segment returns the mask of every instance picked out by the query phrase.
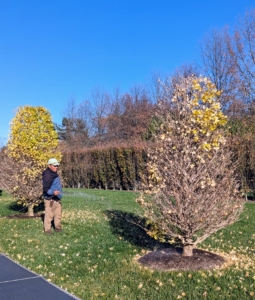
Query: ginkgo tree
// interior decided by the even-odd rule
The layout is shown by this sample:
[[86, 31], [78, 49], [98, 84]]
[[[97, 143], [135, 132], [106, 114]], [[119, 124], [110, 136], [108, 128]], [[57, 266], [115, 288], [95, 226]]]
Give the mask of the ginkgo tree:
[[213, 233], [237, 220], [243, 208], [243, 200], [239, 197], [238, 190], [239, 183], [235, 173], [235, 167], [227, 140], [223, 133], [223, 128], [228, 118], [222, 113], [220, 105], [220, 97], [221, 93], [209, 79], [201, 77], [190, 76], [174, 78], [170, 84], [163, 86], [162, 98], [158, 103], [155, 115], [160, 124], [153, 138], [153, 146], [148, 149], [148, 171], [149, 177], [144, 191], [136, 201], [144, 208], [145, 216], [148, 220], [148, 226], [147, 232], [156, 239], [178, 244], [183, 247], [183, 256], [192, 256], [194, 247]]
[[4, 171], [1, 177], [1, 185], [18, 200], [18, 203], [28, 206], [28, 215], [32, 216], [34, 214], [33, 209], [34, 205], [38, 204], [41, 198], [42, 192], [42, 170], [46, 167], [48, 159], [54, 157], [59, 160], [61, 160], [61, 152], [57, 149], [58, 143], [58, 136], [53, 124], [50, 112], [45, 108], [41, 106], [23, 106], [18, 108], [16, 114], [11, 123], [11, 133], [7, 145], [6, 150], [2, 152], [2, 158], [1, 163], [3, 171]]

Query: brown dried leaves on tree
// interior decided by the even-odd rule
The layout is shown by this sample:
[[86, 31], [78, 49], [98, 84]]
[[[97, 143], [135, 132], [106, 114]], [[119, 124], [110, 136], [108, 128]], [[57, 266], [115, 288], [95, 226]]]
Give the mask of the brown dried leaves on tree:
[[183, 256], [191, 256], [196, 245], [218, 230], [237, 220], [243, 208], [243, 203], [238, 194], [238, 182], [235, 176], [235, 165], [232, 161], [231, 153], [220, 128], [225, 122], [225, 117], [220, 110], [220, 106], [216, 99], [219, 94], [214, 86], [210, 81], [189, 76], [188, 78], [179, 78], [176, 82], [172, 81], [171, 87], [165, 87], [165, 98], [158, 104], [155, 117], [159, 120], [160, 125], [154, 139], [155, 145], [148, 150], [148, 170], [150, 174], [146, 192], [141, 194], [137, 200], [145, 210], [145, 215], [151, 223], [151, 228], [148, 233], [157, 239], [177, 242], [183, 246]]

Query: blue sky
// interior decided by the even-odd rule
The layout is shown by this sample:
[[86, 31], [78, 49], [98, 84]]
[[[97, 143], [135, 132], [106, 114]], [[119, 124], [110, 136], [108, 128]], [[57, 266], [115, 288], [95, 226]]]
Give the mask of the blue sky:
[[122, 91], [127, 91], [136, 84], [145, 83], [154, 71], [165, 75], [170, 74], [179, 66], [196, 61], [198, 57], [199, 43], [210, 30], [228, 25], [232, 28], [240, 16], [244, 15], [245, 11], [255, 7], [254, 0], [202, 0], [184, 0], [180, 1], [166, 0], [31, 0], [1, 0], [0, 5], [0, 100], [1, 106], [0, 129], [0, 142], [7, 139], [10, 129], [10, 123], [15, 114], [15, 109], [23, 105], [44, 106], [50, 111], [54, 122], [61, 123], [63, 113], [68, 101], [72, 98], [78, 103], [86, 99], [92, 89], [99, 86], [104, 89], [111, 92], [117, 87]]

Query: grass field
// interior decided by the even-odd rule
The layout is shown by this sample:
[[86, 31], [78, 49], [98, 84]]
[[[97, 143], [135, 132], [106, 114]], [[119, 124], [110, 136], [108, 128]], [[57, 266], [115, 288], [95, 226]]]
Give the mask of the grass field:
[[[149, 237], [138, 227], [129, 222], [142, 212], [134, 200], [137, 194], [130, 192], [71, 189], [65, 189], [63, 201], [63, 232], [49, 236], [43, 234], [43, 224], [41, 218], [27, 219], [14, 219], [0, 218], [0, 252], [4, 253], [27, 268], [43, 276], [50, 281], [65, 289], [82, 299], [147, 299], [210, 299], [255, 299], [255, 205], [248, 203], [240, 221], [220, 231], [209, 238], [199, 247], [216, 253], [225, 257], [227, 261], [222, 268], [212, 271], [180, 272], [164, 272], [152, 271], [143, 267], [136, 262], [137, 258], [154, 249], [159, 245]], [[13, 199], [4, 192], [0, 196], [0, 217], [15, 213]]]

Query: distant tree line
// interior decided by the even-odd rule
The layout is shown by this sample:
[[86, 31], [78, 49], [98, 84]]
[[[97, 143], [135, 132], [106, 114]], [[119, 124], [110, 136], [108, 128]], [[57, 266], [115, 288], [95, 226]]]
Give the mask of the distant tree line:
[[94, 89], [88, 99], [78, 104], [72, 98], [68, 103], [61, 125], [56, 125], [60, 140], [68, 147], [92, 147], [115, 141], [122, 142], [132, 140], [141, 140], [146, 132], [156, 102], [144, 87], [139, 86], [132, 89], [130, 93], [121, 94], [117, 89], [112, 95], [99, 88]]
[[[151, 133], [155, 131], [158, 125], [154, 113], [158, 102], [163, 96], [162, 85], [166, 86], [181, 77], [186, 78], [191, 75], [202, 75], [208, 77], [221, 92], [219, 99], [223, 111], [228, 117], [228, 122], [226, 128], [226, 135], [231, 141], [232, 149], [235, 153], [235, 157], [239, 162], [239, 170], [245, 189], [254, 189], [255, 175], [254, 163], [255, 151], [253, 146], [255, 142], [254, 128], [255, 106], [255, 9], [250, 9], [232, 29], [226, 28], [214, 30], [208, 33], [200, 43], [199, 64], [187, 64], [180, 67], [170, 76], [165, 77], [160, 74], [152, 74], [150, 83], [133, 87], [129, 92], [122, 93], [117, 88], [112, 94], [96, 87], [87, 99], [78, 104], [72, 98], [68, 103], [61, 124], [56, 125], [63, 153], [63, 159], [71, 163], [75, 153], [89, 153], [92, 148], [100, 152], [102, 148], [104, 153], [107, 147], [113, 151], [112, 145], [128, 144], [127, 151], [131, 150], [137, 142], [150, 140]], [[106, 185], [98, 182], [94, 186]], [[84, 167], [86, 163], [81, 160], [81, 163]], [[101, 162], [105, 159], [102, 153]], [[90, 165], [95, 160], [89, 160]]]

